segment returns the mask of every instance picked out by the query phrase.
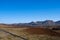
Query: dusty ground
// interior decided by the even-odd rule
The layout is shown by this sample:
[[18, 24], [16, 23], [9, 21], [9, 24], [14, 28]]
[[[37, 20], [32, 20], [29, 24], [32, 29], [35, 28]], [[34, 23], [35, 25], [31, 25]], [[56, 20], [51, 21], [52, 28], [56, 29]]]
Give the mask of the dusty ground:
[[[52, 31], [52, 32], [51, 32], [51, 30], [46, 30], [46, 29], [28, 29], [28, 28], [0, 28], [0, 40], [60, 40], [60, 37], [58, 36], [58, 33], [55, 34], [55, 32]], [[43, 32], [43, 34], [38, 34], [37, 36], [36, 31], [37, 33], [42, 33]], [[53, 33], [54, 35], [52, 36], [50, 34]], [[33, 33], [32, 35], [31, 33]], [[46, 35], [45, 35], [46, 34]], [[49, 35], [48, 34], [49, 34]], [[57, 36], [56, 36], [57, 35]]]

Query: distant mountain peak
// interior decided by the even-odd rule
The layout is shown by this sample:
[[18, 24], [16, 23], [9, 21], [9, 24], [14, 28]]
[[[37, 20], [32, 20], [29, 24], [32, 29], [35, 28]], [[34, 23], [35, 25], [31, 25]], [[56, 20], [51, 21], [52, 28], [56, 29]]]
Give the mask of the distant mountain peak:
[[[15, 23], [15, 24], [10, 24], [10, 25], [12, 25], [12, 26], [60, 26], [60, 21], [57, 21], [55, 22], [53, 20], [38, 21], [34, 22], [33, 21], [29, 23]], [[0, 25], [4, 25], [4, 24], [0, 24]], [[5, 25], [9, 25], [9, 24], [5, 24]]]

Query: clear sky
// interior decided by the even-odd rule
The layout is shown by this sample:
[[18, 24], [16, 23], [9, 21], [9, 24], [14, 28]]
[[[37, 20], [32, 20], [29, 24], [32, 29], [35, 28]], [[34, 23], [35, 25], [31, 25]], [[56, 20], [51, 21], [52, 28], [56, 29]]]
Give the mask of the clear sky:
[[23, 23], [27, 22], [36, 21], [49, 20], [54, 20], [55, 21], [60, 20], [60, 0], [0, 0], [0, 23]]

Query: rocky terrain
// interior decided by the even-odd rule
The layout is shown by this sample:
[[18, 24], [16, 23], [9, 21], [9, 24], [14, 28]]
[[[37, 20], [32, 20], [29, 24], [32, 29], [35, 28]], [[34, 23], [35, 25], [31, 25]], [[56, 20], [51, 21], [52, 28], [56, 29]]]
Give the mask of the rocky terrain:
[[47, 20], [45, 21], [40, 21], [27, 23], [22, 23], [8, 24], [4, 24], [0, 23], [0, 40], [60, 40], [60, 21], [57, 21], [55, 22], [51, 20]]

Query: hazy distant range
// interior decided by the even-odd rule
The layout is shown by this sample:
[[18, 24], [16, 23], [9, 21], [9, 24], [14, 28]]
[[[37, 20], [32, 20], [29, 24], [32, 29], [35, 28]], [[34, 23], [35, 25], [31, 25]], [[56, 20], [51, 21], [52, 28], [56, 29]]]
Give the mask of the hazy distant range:
[[6, 25], [4, 26], [8, 25], [6, 26], [18, 27], [41, 27], [48, 28], [52, 28], [57, 27], [55, 28], [60, 28], [60, 21], [53, 22], [55, 21], [51, 20], [46, 20], [44, 21], [39, 21], [27, 23], [20, 23], [8, 24], [4, 24], [0, 23], [0, 25]]

